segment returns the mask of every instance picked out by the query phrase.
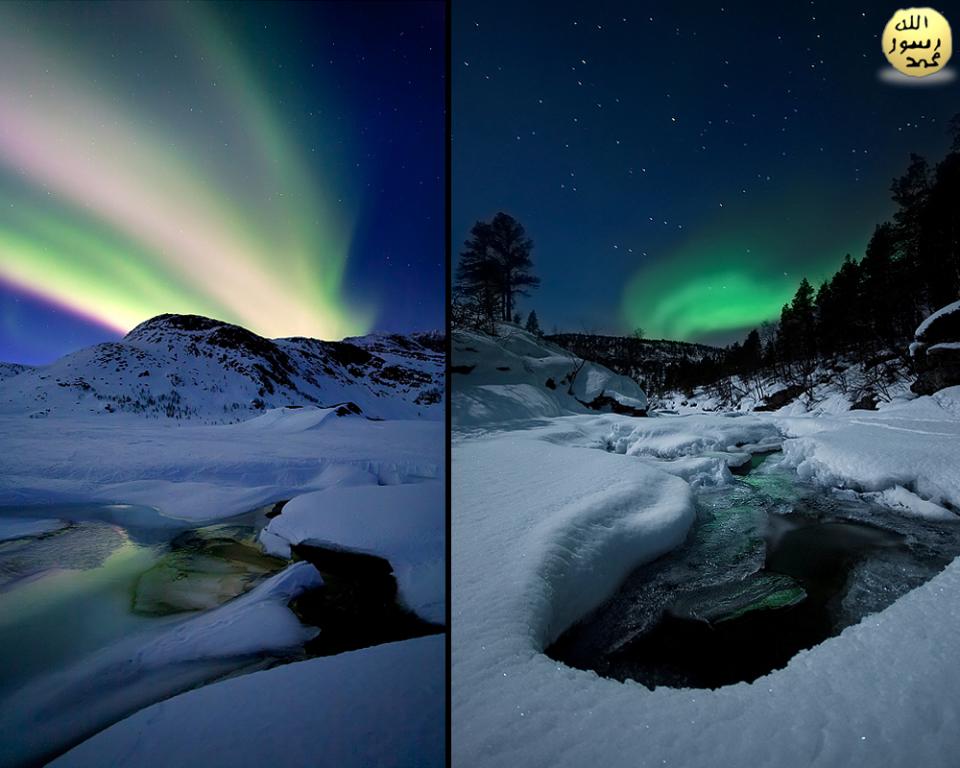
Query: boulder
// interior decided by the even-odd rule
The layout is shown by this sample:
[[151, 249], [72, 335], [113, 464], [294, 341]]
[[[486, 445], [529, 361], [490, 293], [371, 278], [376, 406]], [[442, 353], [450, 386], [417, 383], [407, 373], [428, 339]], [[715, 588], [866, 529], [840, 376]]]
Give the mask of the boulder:
[[919, 395], [931, 394], [944, 388], [960, 384], [960, 300], [942, 308], [930, 315], [916, 330], [914, 343], [910, 344], [910, 351], [918, 377], [911, 386], [911, 390]]

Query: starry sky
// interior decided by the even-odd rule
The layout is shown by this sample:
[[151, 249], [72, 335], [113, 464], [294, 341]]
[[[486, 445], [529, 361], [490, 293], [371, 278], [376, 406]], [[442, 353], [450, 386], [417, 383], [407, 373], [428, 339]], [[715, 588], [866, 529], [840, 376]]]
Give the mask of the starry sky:
[[[745, 3], [530, 2], [512, 3], [465, 0], [454, 4], [452, 20], [452, 249], [458, 254], [473, 222], [504, 210], [520, 220], [535, 243], [534, 264], [543, 286], [521, 302], [522, 312], [535, 309], [545, 330], [623, 334], [642, 327], [647, 337], [730, 343], [764, 320], [776, 318], [804, 275], [816, 283], [833, 273], [847, 253], [860, 258], [873, 228], [893, 212], [888, 185], [906, 169], [911, 151], [936, 161], [949, 149], [947, 122], [960, 108], [957, 80], [946, 70], [937, 82], [921, 83], [892, 72], [881, 51], [880, 34], [897, 4], [835, 2]], [[938, 7], [958, 29], [960, 9]]]
[[270, 337], [304, 335], [333, 340], [378, 329], [390, 331], [441, 328], [444, 322], [445, 46], [445, 7], [439, 2], [325, 3], [22, 3], [0, 2], [0, 360], [43, 364], [84, 345], [117, 338], [144, 319], [165, 312], [197, 313], [233, 322]]

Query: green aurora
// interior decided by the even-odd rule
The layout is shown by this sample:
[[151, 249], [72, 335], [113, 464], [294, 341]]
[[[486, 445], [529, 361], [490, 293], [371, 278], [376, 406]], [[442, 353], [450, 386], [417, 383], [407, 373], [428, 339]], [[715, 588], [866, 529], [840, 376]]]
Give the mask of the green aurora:
[[[659, 258], [637, 269], [623, 290], [621, 315], [626, 328], [642, 328], [647, 337], [693, 341], [734, 340], [765, 321], [778, 320], [782, 306], [792, 298], [803, 276], [816, 286], [838, 269], [846, 254], [861, 257], [871, 230], [851, 224], [842, 232], [819, 230], [818, 221], [830, 221], [823, 198], [811, 205], [809, 192], [787, 201], [773, 202], [751, 211], [744, 206], [704, 224], [699, 231]], [[785, 238], [784, 232], [797, 230], [797, 222], [803, 222], [804, 236]], [[848, 247], [839, 249], [831, 243], [848, 242]], [[793, 212], [788, 216], [772, 212], [785, 210]], [[791, 218], [795, 220], [789, 229], [783, 225]], [[850, 217], [852, 223], [863, 220], [858, 217]]]
[[[0, 70], [0, 196], [0, 279], [124, 332], [153, 313], [192, 312], [239, 323], [265, 335], [306, 335], [335, 338], [368, 331], [374, 311], [344, 297], [342, 282], [356, 217], [358, 180], [351, 179], [352, 151], [345, 130], [322, 118], [320, 108], [292, 119], [282, 111], [283, 89], [260, 78], [240, 41], [231, 37], [211, 6], [200, 4], [140, 4], [129, 21], [129, 39], [96, 39], [27, 6], [5, 3], [0, 8], [0, 42], [5, 64]], [[331, 113], [344, 114], [329, 92], [313, 97]], [[116, 66], [115, 59], [140, 62], [138, 70]]]

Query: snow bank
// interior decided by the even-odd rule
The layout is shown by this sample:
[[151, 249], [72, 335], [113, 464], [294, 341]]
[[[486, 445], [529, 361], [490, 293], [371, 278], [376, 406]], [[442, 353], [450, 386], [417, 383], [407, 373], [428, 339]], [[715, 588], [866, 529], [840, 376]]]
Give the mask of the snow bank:
[[[503, 703], [514, 701], [514, 674], [521, 675], [531, 659], [572, 623], [601, 603], [632, 568], [680, 544], [693, 518], [692, 498], [687, 483], [629, 457], [562, 445], [538, 438], [538, 429], [458, 442], [453, 457], [454, 539], [452, 557], [453, 591], [454, 701], [473, 700], [479, 687], [486, 691], [486, 704], [455, 714], [455, 744], [477, 717], [489, 718], [486, 707], [503, 710]], [[482, 753], [464, 748], [458, 752], [465, 764], [475, 764]], [[522, 680], [520, 685], [540, 685], [535, 677]]]
[[557, 416], [565, 414], [590, 412], [589, 404], [595, 403], [596, 409], [609, 410], [612, 401], [621, 407], [643, 411], [647, 406], [647, 398], [637, 383], [596, 363], [587, 362], [539, 337], [510, 324], [498, 326], [499, 337], [476, 332], [458, 331], [453, 336], [453, 358], [454, 384], [452, 403], [455, 423], [462, 428], [472, 425], [488, 425]]
[[[806, 436], [784, 442], [784, 461], [795, 468], [801, 477], [829, 487], [848, 488], [861, 492], [885, 492], [894, 505], [928, 517], [935, 512], [926, 502], [960, 508], [960, 417], [960, 387], [956, 387], [875, 413], [856, 412], [833, 422]], [[916, 502], [903, 495], [908, 491]]]
[[434, 480], [420, 483], [388, 486], [375, 484], [344, 486], [298, 496], [289, 502], [261, 533], [261, 542], [268, 552], [284, 557], [290, 557], [290, 545], [305, 542], [328, 546], [338, 549], [376, 555], [387, 559], [393, 567], [401, 599], [407, 607], [429, 621], [445, 624], [445, 574], [444, 537], [445, 529], [443, 484]]
[[957, 515], [932, 502], [923, 499], [900, 485], [894, 485], [894, 487], [877, 493], [867, 493], [862, 495], [882, 505], [910, 515], [936, 521], [957, 521]]
[[199, 765], [212, 766], [275, 766], [279, 768], [377, 766], [440, 768], [445, 765], [444, 637], [431, 636], [282, 666], [210, 685], [153, 705], [112, 726], [51, 763], [56, 768], [102, 765], [152, 768]]
[[260, 415], [247, 420], [238, 424], [235, 429], [238, 434], [250, 432], [266, 431], [276, 433], [294, 433], [320, 428], [330, 419], [343, 418], [337, 415], [337, 408], [304, 407], [302, 408], [281, 408], [271, 409]]
[[67, 527], [67, 522], [57, 519], [42, 519], [15, 517], [0, 517], [0, 541], [4, 541], [37, 536]]

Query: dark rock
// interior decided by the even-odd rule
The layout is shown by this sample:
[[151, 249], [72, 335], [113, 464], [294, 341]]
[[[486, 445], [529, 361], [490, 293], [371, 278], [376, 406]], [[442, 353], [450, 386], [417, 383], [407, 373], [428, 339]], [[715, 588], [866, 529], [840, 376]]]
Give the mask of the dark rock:
[[[944, 388], [960, 384], [960, 349], [949, 346], [960, 341], [960, 306], [950, 305], [939, 310], [940, 314], [925, 321], [926, 327], [920, 326], [910, 351], [918, 378], [911, 386], [911, 390], [917, 394], [924, 395], [931, 394]], [[953, 311], [946, 311], [953, 307]]]
[[777, 410], [797, 399], [804, 391], [803, 387], [798, 385], [791, 385], [766, 397], [763, 404], [755, 408], [756, 411], [772, 411]]
[[644, 409], [639, 409], [621, 403], [611, 396], [601, 393], [590, 402], [586, 402], [578, 399], [581, 404], [593, 410], [602, 411], [607, 411], [623, 415], [639, 417], [646, 417], [648, 412]]
[[914, 361], [918, 374], [918, 378], [911, 386], [911, 390], [917, 394], [922, 395], [932, 394], [943, 388], [960, 385], [960, 349], [939, 348], [935, 347], [931, 349], [918, 349], [914, 356]]
[[335, 416], [341, 417], [351, 415], [359, 415], [363, 412], [359, 406], [352, 402], [347, 402], [338, 406], [335, 412]]
[[442, 392], [439, 387], [432, 387], [421, 391], [415, 399], [414, 402], [419, 405], [429, 405], [439, 403], [442, 398]]
[[289, 500], [281, 500], [272, 505], [272, 506], [265, 514], [266, 519], [271, 519], [279, 516], [282, 512], [283, 507], [287, 504]]
[[315, 543], [305, 542], [292, 547], [294, 556], [312, 563], [324, 578], [323, 586], [300, 595], [289, 605], [302, 622], [320, 628], [319, 634], [305, 645], [305, 650], [312, 655], [330, 655], [369, 646], [442, 632], [444, 627], [424, 620], [398, 602], [396, 582], [391, 564], [385, 559], [374, 555], [335, 549]]
[[853, 404], [851, 406], [850, 410], [877, 410], [877, 406], [879, 399], [875, 392], [866, 392]]
[[941, 315], [931, 322], [922, 332], [917, 334], [916, 341], [928, 346], [949, 342], [955, 342], [960, 340], [960, 309]]

